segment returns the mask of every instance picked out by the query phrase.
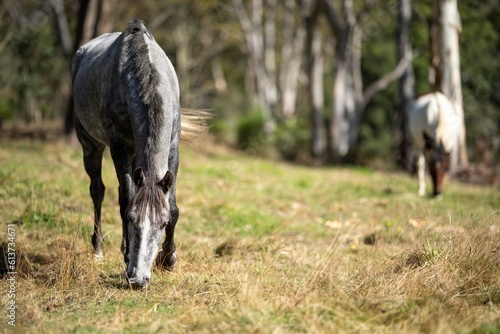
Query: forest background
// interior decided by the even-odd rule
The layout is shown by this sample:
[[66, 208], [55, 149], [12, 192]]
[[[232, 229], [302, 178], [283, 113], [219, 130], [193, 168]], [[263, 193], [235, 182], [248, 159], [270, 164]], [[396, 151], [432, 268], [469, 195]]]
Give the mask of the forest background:
[[[334, 81], [338, 65], [336, 54], [336, 38], [323, 12], [318, 15], [314, 36], [309, 35], [306, 30], [312, 1], [251, 1], [180, 0], [136, 2], [132, 1], [60, 0], [43, 1], [29, 0], [18, 1], [4, 0], [0, 12], [0, 125], [3, 131], [17, 136], [21, 130], [18, 126], [8, 128], [7, 124], [23, 122], [35, 126], [49, 121], [59, 124], [63, 133], [63, 120], [67, 118], [71, 92], [70, 60], [77, 47], [87, 40], [104, 32], [124, 30], [130, 17], [144, 20], [173, 63], [180, 81], [183, 108], [209, 109], [214, 116], [210, 132], [219, 140], [249, 152], [308, 163], [346, 162], [392, 169], [401, 164], [400, 144], [402, 139], [401, 120], [402, 109], [397, 80], [375, 94], [362, 113], [356, 144], [341, 156], [331, 147], [328, 130], [332, 116]], [[468, 154], [472, 164], [495, 167], [500, 157], [500, 114], [497, 109], [500, 104], [500, 20], [500, 7], [498, 1], [463, 0], [458, 2], [462, 25], [460, 40], [461, 71]], [[400, 1], [372, 1], [352, 1], [362, 34], [361, 76], [366, 87], [397, 67], [398, 61], [397, 42], [398, 38]], [[432, 91], [429, 81], [430, 53], [429, 32], [432, 15], [432, 0], [412, 1], [410, 36], [413, 52], [412, 65], [415, 76], [414, 95]], [[325, 146], [318, 151], [313, 147], [314, 119], [311, 115], [311, 99], [308, 90], [307, 40], [314, 37], [322, 60], [323, 95], [320, 123], [324, 126]], [[265, 77], [259, 71], [251, 44], [253, 38], [262, 38], [267, 51], [262, 58]], [[245, 14], [248, 22], [259, 28], [263, 36], [249, 36], [245, 26]], [[329, 5], [333, 13], [342, 14], [346, 0]], [[271, 80], [273, 85], [263, 85], [263, 80]]]

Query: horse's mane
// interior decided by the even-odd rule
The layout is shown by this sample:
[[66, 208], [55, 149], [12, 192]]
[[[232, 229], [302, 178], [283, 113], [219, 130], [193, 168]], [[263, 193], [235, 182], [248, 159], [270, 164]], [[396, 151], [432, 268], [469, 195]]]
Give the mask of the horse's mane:
[[[148, 46], [143, 38], [149, 38], [153, 39], [152, 35], [141, 20], [131, 20], [128, 24], [127, 29], [124, 31], [125, 41], [124, 55], [126, 58], [125, 64], [136, 79], [138, 84], [138, 93], [141, 100], [147, 107], [149, 121], [153, 128], [160, 128], [164, 120], [163, 115], [160, 111], [163, 104], [163, 100], [161, 95], [157, 88], [160, 82], [160, 74], [153, 64], [151, 64], [148, 53]], [[211, 118], [211, 114], [204, 111], [189, 109], [181, 109], [181, 135], [180, 139], [184, 141], [190, 141], [206, 133], [208, 129], [206, 123], [207, 120]], [[155, 135], [155, 131], [152, 131], [151, 135]]]
[[[153, 38], [152, 35], [141, 20], [131, 20], [128, 24], [127, 28], [124, 32], [125, 39], [124, 46], [125, 65], [135, 78], [137, 80], [139, 97], [144, 105], [147, 106], [148, 113], [148, 117], [153, 129], [161, 127], [164, 120], [163, 113], [161, 111], [163, 104], [163, 100], [161, 95], [157, 88], [160, 83], [160, 75], [158, 71], [150, 61], [148, 53], [148, 46], [143, 38]], [[156, 133], [152, 130], [151, 135]]]

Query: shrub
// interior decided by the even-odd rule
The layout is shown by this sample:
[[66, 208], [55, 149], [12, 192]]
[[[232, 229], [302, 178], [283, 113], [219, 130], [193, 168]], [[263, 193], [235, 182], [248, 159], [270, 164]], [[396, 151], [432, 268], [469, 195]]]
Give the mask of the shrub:
[[294, 119], [288, 120], [278, 126], [275, 135], [275, 145], [277, 150], [283, 159], [291, 161], [296, 161], [301, 155], [308, 154], [310, 150], [310, 131], [307, 125], [295, 118]]
[[265, 121], [263, 116], [260, 111], [254, 111], [243, 116], [238, 120], [237, 127], [237, 145], [239, 149], [246, 150], [255, 149], [257, 150], [267, 142], [264, 132], [264, 127]]

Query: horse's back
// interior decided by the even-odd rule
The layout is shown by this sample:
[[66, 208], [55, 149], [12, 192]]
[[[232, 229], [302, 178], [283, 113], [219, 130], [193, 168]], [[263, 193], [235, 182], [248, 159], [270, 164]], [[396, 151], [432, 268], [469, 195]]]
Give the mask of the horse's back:
[[435, 104], [434, 94], [427, 94], [422, 96], [421, 96], [414, 101], [409, 116], [409, 129], [413, 142], [419, 147], [424, 147], [424, 141], [423, 134], [426, 133], [433, 132], [433, 124], [437, 122], [437, 108]]
[[120, 33], [116, 32], [114, 33], [106, 33], [87, 42], [79, 48], [73, 57], [72, 62], [72, 72], [74, 81], [80, 71], [86, 72], [90, 69], [94, 70], [105, 64], [105, 54], [120, 35]]
[[137, 153], [137, 162], [139, 166], [150, 164], [148, 153], [154, 152], [154, 167], [159, 179], [164, 176], [170, 161], [170, 151], [176, 151], [180, 132], [180, 97], [178, 80], [172, 64], [161, 47], [157, 43], [142, 21], [132, 20], [122, 33], [105, 34], [83, 45], [78, 51], [73, 60], [73, 89], [75, 104], [75, 118], [92, 138], [108, 146], [125, 146], [129, 152]]
[[72, 61], [73, 89], [74, 103], [74, 113], [75, 117], [89, 133], [95, 139], [104, 144], [109, 145], [107, 133], [102, 121], [101, 111], [108, 104], [109, 96], [115, 87], [113, 85], [114, 68], [112, 59], [116, 59], [118, 50], [113, 45], [121, 34], [119, 33], [106, 33], [92, 40], [81, 46], [75, 54]]
[[450, 100], [443, 94], [439, 92], [435, 92], [421, 96], [414, 101], [409, 117], [409, 128], [410, 134], [415, 144], [422, 148], [424, 144], [424, 134], [437, 141], [442, 141], [444, 146], [447, 151], [451, 150], [456, 137], [458, 134], [460, 117]]

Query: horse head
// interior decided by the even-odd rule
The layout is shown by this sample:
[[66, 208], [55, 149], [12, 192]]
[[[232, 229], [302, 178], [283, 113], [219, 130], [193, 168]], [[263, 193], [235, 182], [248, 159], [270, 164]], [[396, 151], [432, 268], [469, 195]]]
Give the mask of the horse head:
[[134, 173], [133, 177], [136, 188], [136, 194], [128, 209], [128, 233], [127, 231], [128, 244], [126, 258], [128, 260], [126, 272], [126, 277], [129, 284], [143, 288], [149, 284], [151, 273], [151, 268], [157, 252], [158, 247], [162, 240], [166, 227], [170, 222], [169, 191], [173, 183], [173, 174], [167, 171], [163, 179], [155, 183], [146, 179], [142, 168], [138, 168]]
[[436, 197], [440, 196], [442, 192], [442, 187], [445, 174], [449, 167], [450, 161], [450, 153], [446, 151], [441, 140], [438, 144], [428, 136], [424, 134], [425, 142], [426, 153], [428, 162], [429, 172], [430, 172], [434, 188], [433, 195]]

